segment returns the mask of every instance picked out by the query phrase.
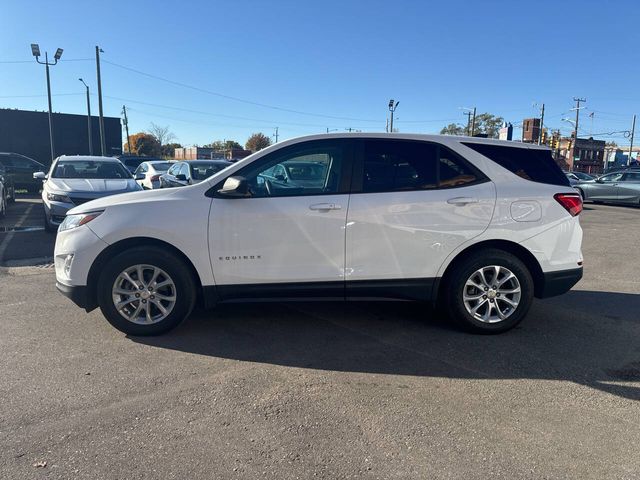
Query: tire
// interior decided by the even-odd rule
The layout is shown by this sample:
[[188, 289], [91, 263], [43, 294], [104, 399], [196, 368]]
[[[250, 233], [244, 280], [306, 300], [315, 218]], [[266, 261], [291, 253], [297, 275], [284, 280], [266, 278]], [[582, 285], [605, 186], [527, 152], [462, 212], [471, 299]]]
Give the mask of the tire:
[[0, 192], [0, 218], [4, 218], [6, 217], [7, 203], [7, 198], [6, 198], [4, 190]]
[[[487, 249], [462, 259], [455, 264], [443, 283], [443, 288], [440, 300], [440, 309], [447, 312], [451, 320], [461, 327], [474, 333], [487, 334], [495, 334], [505, 332], [513, 328], [523, 320], [532, 305], [534, 290], [534, 283], [530, 272], [523, 262], [510, 253], [496, 249]], [[498, 282], [495, 281], [495, 267], [498, 267]], [[484, 281], [478, 272], [482, 270], [484, 274]], [[509, 273], [516, 277], [507, 280]], [[482, 288], [471, 286], [471, 281]], [[470, 299], [465, 302], [464, 293]], [[500, 286], [494, 290], [493, 286]], [[519, 292], [514, 293], [519, 287]], [[471, 313], [475, 310], [475, 315]]]
[[[196, 284], [190, 270], [183, 260], [165, 250], [155, 247], [136, 247], [125, 251], [110, 259], [100, 274], [97, 285], [97, 300], [103, 314], [112, 326], [129, 335], [138, 336], [150, 336], [162, 334], [176, 327], [189, 316], [195, 304], [196, 294]], [[126, 304], [119, 311], [115, 304], [116, 299]], [[152, 279], [157, 270], [159, 282], [152, 283]], [[142, 268], [142, 286], [140, 282], [138, 266]], [[158, 304], [167, 310], [166, 314], [161, 311]], [[125, 279], [125, 272], [134, 283]], [[117, 292], [132, 292], [127, 295], [122, 295]], [[160, 285], [156, 290], [152, 288], [155, 284]], [[170, 285], [162, 286], [169, 279]]]
[[15, 187], [13, 185], [10, 190], [10, 195], [8, 199], [8, 202], [11, 203], [15, 203], [16, 199]]
[[46, 211], [45, 209], [44, 214], [44, 228], [47, 233], [56, 233], [57, 231], [57, 227], [56, 227], [49, 222]]
[[579, 189], [577, 189], [580, 195], [583, 202], [585, 201], [585, 195], [583, 190], [578, 188]]

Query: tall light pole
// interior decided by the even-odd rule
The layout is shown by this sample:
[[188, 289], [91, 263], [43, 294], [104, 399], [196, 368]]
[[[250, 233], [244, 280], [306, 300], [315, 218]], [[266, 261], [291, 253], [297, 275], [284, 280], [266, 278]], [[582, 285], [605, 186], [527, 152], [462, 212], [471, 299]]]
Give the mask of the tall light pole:
[[99, 116], [100, 139], [101, 145], [101, 155], [105, 157], [106, 153], [105, 135], [104, 126], [103, 110], [102, 95], [101, 78], [100, 67], [100, 54], [105, 52], [98, 46], [95, 47], [96, 53], [97, 82], [98, 90]]
[[395, 101], [392, 98], [389, 102], [388, 106], [390, 113], [390, 118], [389, 129], [390, 133], [393, 133], [393, 129], [394, 113], [396, 109], [399, 104], [399, 101]]
[[48, 62], [48, 52], [45, 52], [45, 62], [40, 62], [39, 57], [41, 56], [39, 46], [38, 44], [31, 44], [32, 53], [38, 63], [45, 65], [46, 69], [47, 92], [48, 96], [48, 112], [49, 132], [50, 140], [51, 160], [55, 160], [55, 153], [52, 118], [52, 104], [51, 97], [50, 76], [49, 67], [57, 64], [64, 50], [59, 47], [56, 51], [53, 64]]
[[90, 97], [89, 87], [82, 78], [79, 78], [79, 81], [83, 83], [86, 88], [87, 114], [88, 139], [89, 151], [89, 155], [93, 155], [92, 132], [91, 120]]

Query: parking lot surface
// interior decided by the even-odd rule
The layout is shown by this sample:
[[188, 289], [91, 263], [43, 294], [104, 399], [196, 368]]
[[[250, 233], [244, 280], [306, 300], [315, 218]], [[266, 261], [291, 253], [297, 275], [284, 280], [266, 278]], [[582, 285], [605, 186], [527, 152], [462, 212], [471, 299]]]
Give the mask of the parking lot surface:
[[[216, 479], [235, 478], [398, 478], [519, 478], [640, 479], [640, 252], [640, 209], [589, 205], [581, 216], [584, 231], [585, 278], [567, 295], [535, 302], [528, 318], [516, 329], [500, 336], [476, 336], [457, 331], [423, 305], [404, 303], [322, 303], [229, 305], [196, 314], [171, 334], [154, 338], [129, 338], [109, 326], [98, 311], [87, 314], [55, 291], [53, 270], [49, 266], [3, 268], [0, 274], [0, 478]], [[51, 256], [53, 235], [17, 231], [5, 245], [3, 262]]]

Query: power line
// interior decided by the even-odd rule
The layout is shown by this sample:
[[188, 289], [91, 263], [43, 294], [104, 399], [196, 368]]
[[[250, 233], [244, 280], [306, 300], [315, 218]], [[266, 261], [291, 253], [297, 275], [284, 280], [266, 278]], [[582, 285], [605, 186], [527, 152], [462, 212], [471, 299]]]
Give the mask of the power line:
[[379, 122], [380, 120], [363, 119], [335, 116], [301, 111], [273, 105], [266, 104], [245, 99], [224, 94], [168, 79], [155, 75], [151, 74], [106, 60], [102, 59], [103, 62], [131, 72], [161, 81], [174, 85], [226, 99], [270, 109], [303, 115], [340, 120], [367, 122]]
[[[21, 64], [32, 63], [32, 61], [24, 60], [0, 60], [0, 64]], [[77, 59], [60, 59], [59, 62], [61, 63], [72, 62], [87, 61], [91, 61], [94, 59], [90, 58], [79, 58]]]

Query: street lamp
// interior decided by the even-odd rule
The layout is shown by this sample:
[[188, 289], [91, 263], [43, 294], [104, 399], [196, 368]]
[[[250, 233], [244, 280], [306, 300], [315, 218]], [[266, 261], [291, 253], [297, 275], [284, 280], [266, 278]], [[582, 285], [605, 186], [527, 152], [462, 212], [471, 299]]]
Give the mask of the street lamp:
[[46, 69], [47, 92], [48, 96], [48, 115], [49, 127], [50, 145], [52, 161], [55, 157], [54, 139], [53, 135], [52, 112], [51, 90], [50, 83], [50, 78], [49, 67], [57, 64], [61, 57], [64, 49], [58, 48], [56, 51], [53, 64], [48, 62], [48, 52], [45, 51], [45, 61], [43, 62], [38, 59], [41, 56], [40, 49], [38, 44], [31, 44], [32, 55], [35, 57], [37, 63], [45, 65]]
[[79, 81], [83, 83], [86, 88], [87, 114], [88, 137], [89, 153], [91, 155], [93, 155], [92, 134], [91, 119], [90, 98], [90, 94], [89, 87], [82, 78], [79, 78]]
[[393, 129], [394, 113], [396, 109], [399, 104], [399, 101], [394, 101], [394, 99], [390, 99], [388, 106], [390, 113], [390, 127], [389, 131], [393, 134]]

